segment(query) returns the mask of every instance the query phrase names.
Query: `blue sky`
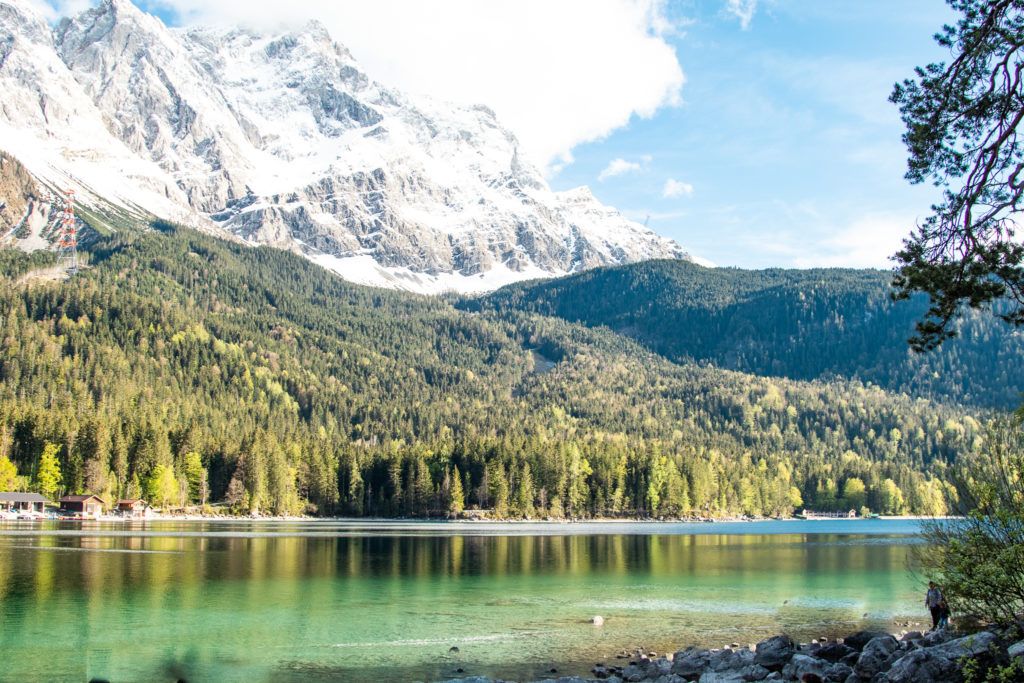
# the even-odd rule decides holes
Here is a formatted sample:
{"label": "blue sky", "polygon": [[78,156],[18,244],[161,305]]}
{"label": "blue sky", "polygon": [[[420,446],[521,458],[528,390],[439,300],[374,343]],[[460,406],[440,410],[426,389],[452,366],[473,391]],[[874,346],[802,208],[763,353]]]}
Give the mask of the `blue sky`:
{"label": "blue sky", "polygon": [[[588,183],[598,197],[640,222],[650,215],[648,226],[716,264],[754,268],[831,266],[890,267],[887,258],[938,196],[933,186],[910,186],[904,179],[906,153],[900,137],[904,130],[895,107],[886,100],[895,82],[911,75],[915,65],[946,58],[931,36],[953,15],[937,0],[831,2],[780,0],[758,6],[746,28],[716,3],[684,3],[678,9],[692,19],[682,35],[669,37],[686,77],[680,106],[663,107],[651,119],[636,118],[604,139],[575,147],[572,162],[550,180],[557,189]],[[616,158],[635,165],[625,172],[598,180]],[[668,179],[677,180],[676,192],[665,192]]]}
{"label": "blue sky", "polygon": [[[373,77],[386,85],[466,104],[487,103],[519,138],[526,153],[544,168],[554,190],[588,185],[596,197],[716,265],[750,268],[840,266],[888,268],[890,255],[938,197],[935,187],[909,185],[903,178],[906,157],[897,109],[886,100],[895,82],[911,75],[915,66],[949,57],[931,38],[953,15],[942,0],[430,0],[377,0],[370,2],[223,0],[133,0],[171,25],[246,22],[267,27],[318,18]],[[49,3],[54,15],[80,10],[96,0],[34,0]]]}

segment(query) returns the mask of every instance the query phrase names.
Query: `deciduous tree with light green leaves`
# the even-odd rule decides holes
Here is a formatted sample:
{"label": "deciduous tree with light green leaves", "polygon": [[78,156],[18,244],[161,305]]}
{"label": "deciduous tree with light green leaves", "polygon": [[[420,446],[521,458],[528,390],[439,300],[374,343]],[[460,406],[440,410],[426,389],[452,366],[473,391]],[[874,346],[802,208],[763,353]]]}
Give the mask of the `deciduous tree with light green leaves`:
{"label": "deciduous tree with light green leaves", "polygon": [[0,456],[0,491],[16,491],[18,484],[17,469],[13,463],[5,456]]}
{"label": "deciduous tree with light green leaves", "polygon": [[49,498],[54,498],[62,482],[63,478],[57,457],[60,447],[56,444],[47,442],[40,457],[36,478],[36,487],[41,494]]}
{"label": "deciduous tree with light green leaves", "polygon": [[178,497],[178,485],[174,475],[173,469],[162,465],[156,465],[146,483],[146,493],[151,503],[157,503],[163,508],[167,507]]}
{"label": "deciduous tree with light green leaves", "polygon": [[1024,408],[1009,418],[998,419],[991,425],[983,454],[965,460],[959,467],[960,491],[959,516],[934,518],[924,523],[924,535],[928,543],[918,550],[920,560],[927,576],[940,585],[954,613],[967,614],[1004,623],[1014,623],[1024,611]]}

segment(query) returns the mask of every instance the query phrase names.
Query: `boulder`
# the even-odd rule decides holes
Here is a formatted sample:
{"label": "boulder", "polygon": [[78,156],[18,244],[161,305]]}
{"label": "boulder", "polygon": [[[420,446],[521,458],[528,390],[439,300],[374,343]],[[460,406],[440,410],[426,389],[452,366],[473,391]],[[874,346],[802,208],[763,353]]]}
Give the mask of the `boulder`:
{"label": "boulder", "polygon": [[818,675],[824,677],[826,670],[829,666],[828,662],[800,653],[796,653],[791,657],[782,670],[783,678],[790,680],[799,680],[806,673],[813,673]]}
{"label": "boulder", "polygon": [[857,653],[857,650],[842,643],[829,643],[815,652],[815,656],[833,663],[838,662],[851,653]]}
{"label": "boulder", "polygon": [[851,653],[845,656],[840,659],[840,663],[846,664],[852,668],[856,663],[860,656],[860,652],[854,649]]}
{"label": "boulder", "polygon": [[924,635],[919,631],[911,631],[904,634],[901,639],[901,642],[910,642],[920,640]]}
{"label": "boulder", "polygon": [[725,671],[723,672],[707,672],[701,675],[699,679],[699,683],[747,683],[746,679],[740,674],[734,671]]}
{"label": "boulder", "polygon": [[892,655],[898,650],[898,641],[890,634],[873,638],[864,646],[861,654],[853,668],[854,674],[862,680],[869,680],[878,674],[887,670],[895,659]]}
{"label": "boulder", "polygon": [[772,672],[762,666],[755,664],[751,664],[736,671],[739,675],[743,677],[745,681],[752,682],[764,680],[769,677]]}
{"label": "boulder", "polygon": [[646,669],[647,676],[651,679],[657,679],[663,676],[670,675],[672,672],[672,662],[663,657],[651,660]]}
{"label": "boulder", "polygon": [[771,671],[780,671],[796,651],[795,644],[788,636],[780,635],[757,644],[753,662]]}
{"label": "boulder", "polygon": [[956,634],[950,630],[938,630],[930,631],[923,635],[916,643],[923,647],[931,647],[956,639]]}
{"label": "boulder", "polygon": [[860,631],[843,639],[843,644],[860,652],[868,642],[875,638],[888,635],[884,632],[872,631]]}
{"label": "boulder", "polygon": [[996,635],[990,632],[981,632],[979,633],[949,641],[929,648],[932,653],[950,660],[955,661],[964,656],[973,657],[989,651],[990,646],[994,644],[998,647],[998,639]]}
{"label": "boulder", "polygon": [[636,683],[637,682],[646,680],[648,677],[646,668],[638,665],[630,665],[624,669],[620,677],[625,681]]}
{"label": "boulder", "polygon": [[958,679],[959,669],[955,662],[935,653],[930,649],[921,648],[908,653],[895,662],[882,679],[888,683],[934,683]]}
{"label": "boulder", "polygon": [[710,657],[710,652],[707,650],[698,650],[691,648],[684,651],[679,651],[675,653],[673,658],[672,673],[688,679],[696,679],[707,670]]}
{"label": "boulder", "polygon": [[754,664],[754,653],[746,649],[737,650],[727,649],[710,652],[708,665],[711,670],[718,672],[738,669]]}
{"label": "boulder", "polygon": [[828,667],[823,678],[831,683],[842,683],[848,679],[853,674],[853,670],[852,666],[837,662]]}
{"label": "boulder", "polygon": [[1024,641],[1019,641],[1008,648],[1007,652],[1010,657],[1019,657],[1024,656]]}

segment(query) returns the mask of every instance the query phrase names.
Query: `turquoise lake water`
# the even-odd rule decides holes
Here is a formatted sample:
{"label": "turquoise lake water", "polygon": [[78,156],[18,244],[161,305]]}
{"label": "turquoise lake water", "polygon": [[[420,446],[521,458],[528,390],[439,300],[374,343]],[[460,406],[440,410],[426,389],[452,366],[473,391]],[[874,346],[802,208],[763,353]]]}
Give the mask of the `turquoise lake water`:
{"label": "turquoise lake water", "polygon": [[[924,620],[921,586],[908,570],[917,523],[903,520],[841,520],[691,524],[655,523],[524,524],[380,522],[156,522],[134,523],[0,522],[0,680],[152,680],[229,681],[353,680],[410,681],[477,675],[522,679],[585,673],[598,661],[610,661],[619,650],[641,647],[661,654],[691,645],[718,647],[736,642],[746,645],[783,631],[800,640],[845,634],[866,626],[888,628],[898,619]],[[588,622],[597,614],[606,620],[600,628]]]}

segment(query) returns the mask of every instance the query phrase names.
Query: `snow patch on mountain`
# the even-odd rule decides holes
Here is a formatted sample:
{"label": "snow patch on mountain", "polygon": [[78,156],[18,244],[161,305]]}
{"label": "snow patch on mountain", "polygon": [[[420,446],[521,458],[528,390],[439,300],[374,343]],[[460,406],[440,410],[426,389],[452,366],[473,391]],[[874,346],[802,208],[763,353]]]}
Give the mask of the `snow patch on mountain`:
{"label": "snow patch on mountain", "polygon": [[488,290],[513,281],[654,258],[689,258],[681,247],[599,203],[586,188],[553,193],[537,169],[522,160],[516,139],[485,106],[459,107],[390,90],[372,80],[349,53],[314,21],[300,30],[265,35],[241,28],[170,29],[126,0],[107,0],[51,28],[22,0],[0,3],[0,83],[6,96],[0,107],[0,147],[18,156],[30,171],[55,186],[75,188],[94,201],[105,199],[139,215],[150,214],[222,231],[250,242],[294,250],[356,282],[427,292]]}

